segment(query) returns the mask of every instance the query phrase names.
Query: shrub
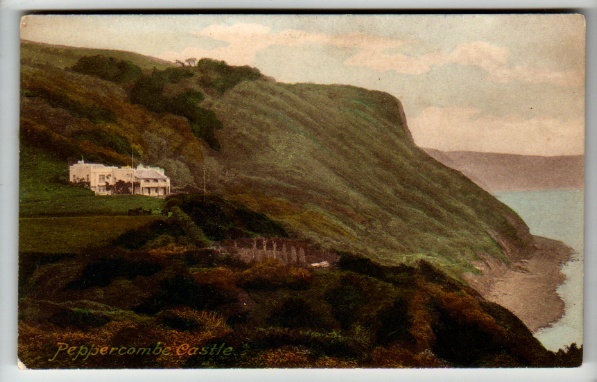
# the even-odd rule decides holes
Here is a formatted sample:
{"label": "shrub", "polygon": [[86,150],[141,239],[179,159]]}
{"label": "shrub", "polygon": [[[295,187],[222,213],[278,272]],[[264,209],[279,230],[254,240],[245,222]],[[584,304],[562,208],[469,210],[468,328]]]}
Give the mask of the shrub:
{"label": "shrub", "polygon": [[206,236],[204,234],[202,230],[195,224],[191,218],[187,215],[179,208],[179,207],[175,206],[171,208],[172,215],[169,219],[180,227],[196,246],[200,248],[208,247],[210,243]]}
{"label": "shrub", "polygon": [[268,320],[268,324],[275,326],[279,326],[289,328],[317,328],[322,326],[322,322],[308,302],[303,299],[295,297],[293,297],[284,301],[273,313]]}
{"label": "shrub", "polygon": [[341,277],[340,285],[327,291],[324,296],[326,301],[331,307],[334,317],[341,325],[343,329],[349,329],[359,318],[359,308],[369,300],[365,294],[363,289],[356,278],[349,274]]}
{"label": "shrub", "polygon": [[54,324],[60,327],[69,327],[75,329],[87,329],[96,327],[100,327],[110,322],[110,319],[101,314],[93,313],[86,309],[72,308],[74,309],[64,309],[50,318],[49,321]]}
{"label": "shrub", "polygon": [[196,282],[192,276],[183,272],[179,272],[174,275],[165,279],[160,282],[161,290],[156,293],[143,303],[134,308],[134,312],[146,314],[154,314],[166,307],[186,306],[196,310],[212,309],[226,303],[235,301],[235,297],[230,294],[229,290],[213,284],[205,284]]}
{"label": "shrub", "polygon": [[197,138],[205,140],[212,149],[219,150],[219,145],[214,135],[216,130],[222,128],[222,123],[217,117],[215,113],[211,110],[200,107],[198,103],[204,99],[204,95],[200,92],[192,89],[172,97],[164,97],[163,92],[164,86],[169,82],[177,82],[188,76],[193,74],[183,69],[171,68],[164,71],[159,71],[155,70],[150,76],[143,76],[137,80],[131,90],[130,95],[131,102],[142,105],[151,111],[159,113],[170,113],[186,118],[189,122],[192,132]]}
{"label": "shrub", "polygon": [[58,90],[51,91],[41,87],[27,89],[29,90],[29,95],[43,98],[51,106],[55,108],[62,108],[69,112],[72,116],[80,118],[85,118],[95,123],[112,123],[116,122],[116,116],[112,110],[101,108],[92,104],[83,104],[72,98],[67,94]]}
{"label": "shrub", "polygon": [[258,236],[275,237],[287,237],[288,235],[282,226],[265,215],[251,210],[239,203],[226,200],[219,196],[209,195],[204,200],[204,196],[200,194],[192,194],[179,197],[170,197],[166,203],[166,207],[171,209],[177,205],[198,225],[210,240],[219,241],[244,237]]}
{"label": "shrub", "polygon": [[129,259],[120,257],[106,256],[95,260],[85,267],[81,276],[67,285],[65,289],[77,290],[81,290],[97,286],[108,286],[115,278],[122,277],[130,280],[138,276],[149,276],[154,274],[163,269],[161,265],[146,259]]}
{"label": "shrub", "polygon": [[269,289],[288,288],[297,290],[306,289],[310,286],[312,278],[311,274],[308,270],[281,264],[280,260],[268,258],[263,261],[256,264],[242,273],[238,282],[240,286],[253,289]]}
{"label": "shrub", "polygon": [[108,132],[98,128],[83,130],[77,132],[72,135],[72,138],[81,141],[86,140],[98,146],[111,149],[120,154],[129,155],[134,152],[135,156],[140,156],[137,151],[132,149],[131,145],[126,138],[117,133],[112,132]]}
{"label": "shrub", "polygon": [[231,66],[222,61],[205,58],[198,61],[196,65],[200,74],[200,82],[202,85],[215,90],[221,94],[237,85],[239,83],[245,81],[253,81],[264,77],[263,76],[258,69],[247,66]]}
{"label": "shrub", "polygon": [[129,61],[118,60],[112,57],[106,57],[102,55],[96,55],[94,56],[85,56],[79,59],[77,63],[71,68],[74,71],[84,74],[93,75],[112,82],[121,83],[133,81],[142,76],[142,73],[140,68]]}

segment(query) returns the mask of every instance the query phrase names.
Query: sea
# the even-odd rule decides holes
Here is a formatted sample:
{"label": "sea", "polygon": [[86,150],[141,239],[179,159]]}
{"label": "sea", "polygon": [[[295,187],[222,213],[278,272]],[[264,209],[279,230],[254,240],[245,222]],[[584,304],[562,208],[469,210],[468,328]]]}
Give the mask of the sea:
{"label": "sea", "polygon": [[565,314],[561,319],[548,327],[537,331],[535,335],[547,349],[555,351],[575,343],[580,346],[583,342],[583,307],[584,221],[584,190],[552,190],[500,192],[494,194],[498,199],[511,208],[524,220],[529,227],[532,234],[561,241],[575,250],[570,260],[562,266],[562,271],[568,279],[556,290],[565,303]]}

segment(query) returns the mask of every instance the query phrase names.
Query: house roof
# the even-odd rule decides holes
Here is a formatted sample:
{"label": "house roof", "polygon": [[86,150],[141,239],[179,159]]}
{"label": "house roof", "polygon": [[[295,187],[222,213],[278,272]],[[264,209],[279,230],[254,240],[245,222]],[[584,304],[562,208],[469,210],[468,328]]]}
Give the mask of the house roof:
{"label": "house roof", "polygon": [[166,180],[169,178],[157,171],[152,169],[142,169],[140,170],[135,170],[134,175],[135,173],[135,178],[142,179],[157,179]]}

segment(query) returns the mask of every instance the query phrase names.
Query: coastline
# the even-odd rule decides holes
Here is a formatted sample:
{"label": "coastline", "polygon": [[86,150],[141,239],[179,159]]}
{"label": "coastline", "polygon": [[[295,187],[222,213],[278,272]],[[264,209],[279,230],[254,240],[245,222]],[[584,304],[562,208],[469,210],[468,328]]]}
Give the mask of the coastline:
{"label": "coastline", "polygon": [[485,257],[472,264],[482,273],[476,276],[470,273],[463,275],[464,279],[486,299],[501,305],[509,310],[522,320],[527,327],[534,333],[553,324],[563,317],[565,310],[565,303],[557,292],[557,288],[566,280],[566,276],[562,273],[562,266],[573,256],[573,249],[559,241],[535,236],[535,242],[534,251],[528,255],[506,264],[496,259]]}

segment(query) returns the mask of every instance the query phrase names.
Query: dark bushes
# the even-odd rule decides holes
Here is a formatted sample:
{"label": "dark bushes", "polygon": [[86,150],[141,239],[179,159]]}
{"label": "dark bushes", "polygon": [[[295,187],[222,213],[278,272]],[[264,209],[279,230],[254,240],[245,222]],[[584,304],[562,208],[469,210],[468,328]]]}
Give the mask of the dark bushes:
{"label": "dark bushes", "polygon": [[215,150],[219,150],[219,144],[215,138],[215,130],[222,128],[222,124],[213,111],[201,107],[197,104],[204,99],[204,95],[200,92],[195,90],[189,90],[172,97],[167,97],[163,95],[164,86],[168,83],[174,83],[179,81],[186,77],[194,75],[188,69],[180,68],[171,68],[164,71],[155,70],[150,76],[143,76],[137,80],[131,90],[130,95],[131,102],[142,105],[151,111],[159,113],[170,113],[184,117],[188,120],[193,134],[197,137],[206,141],[211,148]]}
{"label": "dark bushes", "polygon": [[213,284],[204,284],[196,283],[192,276],[185,274],[179,274],[165,279],[160,282],[161,290],[133,310],[137,313],[154,315],[166,307],[181,306],[186,306],[196,310],[213,309],[218,306],[236,300],[225,289]]}
{"label": "dark bushes", "polygon": [[397,299],[391,306],[381,311],[378,316],[380,321],[380,326],[376,333],[376,343],[386,346],[397,341],[403,342],[414,343],[415,341],[409,330],[412,324],[408,315],[408,303],[403,299]]}
{"label": "dark bushes", "polygon": [[76,329],[86,329],[100,327],[111,321],[110,319],[100,314],[93,313],[86,309],[81,309],[76,308],[72,309],[65,309],[54,315],[49,320],[50,322],[60,327],[70,327]]}
{"label": "dark bushes", "polygon": [[281,288],[287,288],[297,290],[308,289],[311,283],[312,275],[308,270],[281,264],[277,259],[267,259],[256,264],[243,272],[242,276],[238,283],[242,287],[250,289],[269,290],[273,290]]}
{"label": "dark bushes", "polygon": [[198,61],[196,65],[200,74],[200,82],[203,86],[214,89],[221,94],[237,85],[239,83],[245,81],[253,81],[264,77],[263,76],[258,69],[247,66],[231,66],[222,61],[204,58]]}
{"label": "dark bushes", "polygon": [[134,81],[142,75],[141,69],[129,61],[118,60],[112,57],[106,57],[102,55],[98,55],[94,56],[83,56],[71,69],[74,71],[84,74],[93,75],[112,82],[119,83]]}
{"label": "dark bushes", "polygon": [[69,112],[72,116],[80,118],[85,118],[95,123],[104,123],[102,122],[112,123],[116,122],[116,116],[110,109],[104,109],[92,104],[83,104],[78,101],[73,99],[66,94],[59,91],[51,91],[41,87],[27,89],[29,97],[42,97],[48,104],[54,108],[62,108]]}
{"label": "dark bushes", "polygon": [[349,329],[359,318],[358,312],[361,306],[367,302],[367,297],[357,278],[352,275],[348,274],[341,278],[339,287],[328,290],[325,294],[325,300],[330,305],[334,317],[341,325],[342,329]]}
{"label": "dark bushes", "polygon": [[168,235],[176,238],[184,235],[184,232],[180,226],[172,222],[162,220],[158,220],[134,230],[128,231],[113,240],[112,245],[120,246],[122,248],[135,250],[141,248],[149,242],[163,235]]}
{"label": "dark bushes", "polygon": [[[88,141],[100,147],[111,149],[117,153],[129,156],[133,151],[130,144],[126,138],[116,133],[111,132],[109,133],[103,130],[96,128],[93,129],[83,130],[77,132],[72,135],[73,138],[79,141]],[[135,150],[134,153],[137,157],[140,154]]]}
{"label": "dark bushes", "polygon": [[268,324],[275,326],[280,326],[290,328],[316,328],[321,326],[321,322],[312,307],[304,299],[293,297],[284,301],[273,313],[268,320]]}
{"label": "dark bushes", "polygon": [[261,236],[270,237],[288,237],[288,235],[282,226],[278,223],[270,219],[265,215],[251,210],[247,208],[239,203],[227,201],[220,197],[211,195],[204,200],[203,195],[192,194],[188,195],[173,197],[168,200],[166,204],[167,207],[177,205],[199,226],[210,240],[219,241],[230,239],[235,239],[245,237]]}
{"label": "dark bushes", "polygon": [[129,259],[117,257],[102,257],[91,263],[85,268],[81,277],[67,285],[65,289],[77,290],[81,290],[92,287],[97,286],[103,287],[108,285],[115,279],[121,277],[128,279],[132,279],[138,276],[149,276],[155,274],[163,268],[160,264],[148,260],[138,259]]}

